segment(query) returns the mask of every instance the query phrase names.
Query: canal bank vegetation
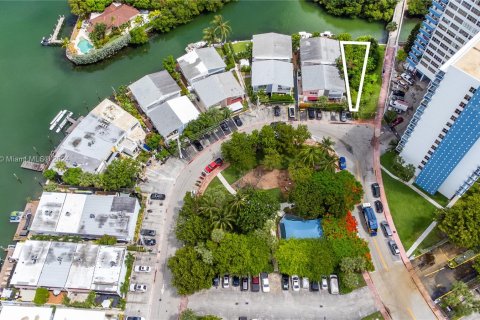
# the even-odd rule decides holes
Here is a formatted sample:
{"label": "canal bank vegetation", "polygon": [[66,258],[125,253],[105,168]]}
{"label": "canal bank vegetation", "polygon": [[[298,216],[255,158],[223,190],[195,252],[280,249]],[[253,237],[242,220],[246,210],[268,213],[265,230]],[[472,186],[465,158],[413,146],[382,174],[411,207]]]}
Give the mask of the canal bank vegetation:
{"label": "canal bank vegetation", "polygon": [[432,4],[432,0],[408,0],[407,4],[407,15],[410,17],[414,17],[421,18],[428,13],[428,9]]}
{"label": "canal bank vegetation", "polygon": [[392,20],[393,14],[398,0],[347,0],[349,1],[341,0],[313,0],[325,9],[330,14],[337,16],[344,16],[353,18],[357,17],[366,19],[370,21],[381,21],[388,22]]}

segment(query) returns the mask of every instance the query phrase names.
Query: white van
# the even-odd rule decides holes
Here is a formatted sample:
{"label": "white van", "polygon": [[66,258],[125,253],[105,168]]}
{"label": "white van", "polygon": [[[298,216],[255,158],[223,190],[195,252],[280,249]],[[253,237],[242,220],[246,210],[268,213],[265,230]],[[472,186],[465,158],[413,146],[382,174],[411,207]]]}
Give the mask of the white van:
{"label": "white van", "polygon": [[295,106],[289,106],[288,111],[289,117],[291,118],[295,118]]}
{"label": "white van", "polygon": [[330,293],[333,294],[339,294],[339,288],[338,279],[337,275],[332,274],[331,276],[330,274]]}
{"label": "white van", "polygon": [[394,108],[395,109],[400,112],[406,112],[409,106],[408,105],[405,101],[401,100],[390,100],[390,107]]}

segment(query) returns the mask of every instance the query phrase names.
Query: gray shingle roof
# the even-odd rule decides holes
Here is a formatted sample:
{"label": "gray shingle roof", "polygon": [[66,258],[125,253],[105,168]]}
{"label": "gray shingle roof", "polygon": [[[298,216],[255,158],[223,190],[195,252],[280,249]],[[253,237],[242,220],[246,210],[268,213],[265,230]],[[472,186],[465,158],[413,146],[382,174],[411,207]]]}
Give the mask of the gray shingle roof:
{"label": "gray shingle roof", "polygon": [[345,92],[345,84],[344,79],[342,79],[336,66],[326,65],[311,65],[307,66],[302,66],[302,91],[317,90],[324,90]]}
{"label": "gray shingle roof", "polygon": [[283,60],[292,58],[292,45],[291,36],[275,33],[265,33],[261,34],[253,35],[253,42],[252,55],[253,59],[279,59]]}
{"label": "gray shingle roof", "polygon": [[228,98],[241,96],[244,95],[244,91],[234,76],[231,72],[223,72],[225,73],[215,74],[210,76],[204,79],[197,81],[193,84],[195,91],[207,108],[211,106],[215,105]]}
{"label": "gray shingle roof", "polygon": [[194,50],[177,59],[179,65],[185,78],[190,82],[194,81],[199,77],[203,77],[211,73],[212,70],[223,69],[227,66],[216,50],[212,47],[208,47]]}
{"label": "gray shingle roof", "polygon": [[331,39],[322,37],[313,37],[315,38],[301,39],[300,42],[300,55],[302,64],[336,64],[335,60],[341,55],[340,44],[338,40]]}
{"label": "gray shingle roof", "polygon": [[280,85],[286,87],[293,87],[293,65],[292,63],[275,60],[266,60],[264,61],[254,61],[252,64],[252,87],[274,84]]}
{"label": "gray shingle roof", "polygon": [[156,106],[149,114],[150,119],[157,130],[163,137],[167,137],[171,133],[176,130],[181,130],[190,121],[197,118],[199,112],[192,103],[185,95],[177,98],[169,100],[160,105]]}
{"label": "gray shingle roof", "polygon": [[146,113],[154,103],[164,100],[168,97],[177,93],[180,93],[181,89],[175,81],[167,71],[165,70],[159,72],[146,75],[130,85],[129,88],[142,109]]}

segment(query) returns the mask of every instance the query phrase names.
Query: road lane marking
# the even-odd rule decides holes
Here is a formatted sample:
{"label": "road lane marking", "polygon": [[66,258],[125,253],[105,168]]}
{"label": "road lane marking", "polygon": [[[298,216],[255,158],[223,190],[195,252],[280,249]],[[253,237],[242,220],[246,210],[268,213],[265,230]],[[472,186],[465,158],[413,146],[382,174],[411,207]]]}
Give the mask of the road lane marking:
{"label": "road lane marking", "polygon": [[373,242],[378,255],[380,258],[382,264],[385,270],[387,271],[389,270],[385,261],[378,245],[376,238],[372,238]]}
{"label": "road lane marking", "polygon": [[411,309],[409,308],[407,308],[407,311],[412,319],[415,320],[416,320],[416,319]]}

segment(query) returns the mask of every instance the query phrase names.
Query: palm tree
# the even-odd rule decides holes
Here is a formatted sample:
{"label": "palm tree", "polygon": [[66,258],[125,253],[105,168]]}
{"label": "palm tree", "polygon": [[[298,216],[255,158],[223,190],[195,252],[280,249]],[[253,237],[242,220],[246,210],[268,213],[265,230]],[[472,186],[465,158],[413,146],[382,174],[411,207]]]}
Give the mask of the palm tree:
{"label": "palm tree", "polygon": [[216,229],[220,229],[224,231],[228,231],[233,229],[233,225],[235,218],[234,214],[228,210],[219,210],[214,214],[212,215],[210,219],[212,224],[212,227]]}
{"label": "palm tree", "polygon": [[68,48],[69,44],[70,46],[70,41],[68,37],[64,37],[62,40],[62,42],[61,47],[65,49]]}
{"label": "palm tree", "polygon": [[334,152],[333,145],[334,147],[335,143],[330,137],[323,137],[322,141],[318,144],[321,149],[330,154],[330,153]]}
{"label": "palm tree", "polygon": [[204,29],[203,30],[203,40],[207,42],[208,45],[210,45],[217,42],[218,41],[216,33],[214,27],[208,27]]}
{"label": "palm tree", "polygon": [[219,206],[218,208],[217,200],[212,194],[208,193],[202,197],[198,208],[200,213],[204,216],[207,217],[211,218],[211,217],[216,215],[220,210]]}
{"label": "palm tree", "polygon": [[396,148],[399,142],[398,140],[394,139],[390,141],[388,145],[389,146],[388,149],[390,151],[394,151]]}
{"label": "palm tree", "polygon": [[324,152],[322,149],[315,147],[305,146],[307,147],[302,148],[299,153],[298,155],[299,161],[308,167],[314,168],[317,164],[321,163],[320,162],[324,156]]}
{"label": "palm tree", "polygon": [[223,16],[219,15],[216,15],[211,23],[214,27],[215,33],[218,33],[221,42],[225,42],[231,31],[231,28],[228,21],[223,21]]}
{"label": "palm tree", "polygon": [[240,192],[233,197],[231,199],[228,204],[228,210],[233,213],[238,213],[245,205],[248,200],[248,198],[247,194]]}
{"label": "palm tree", "polygon": [[67,170],[68,169],[67,165],[65,161],[60,160],[56,162],[54,166],[58,171],[63,172]]}
{"label": "palm tree", "polygon": [[335,172],[336,169],[338,164],[338,160],[336,156],[333,156],[329,154],[324,154],[324,156],[321,160],[319,164],[319,169],[322,171],[326,171]]}

